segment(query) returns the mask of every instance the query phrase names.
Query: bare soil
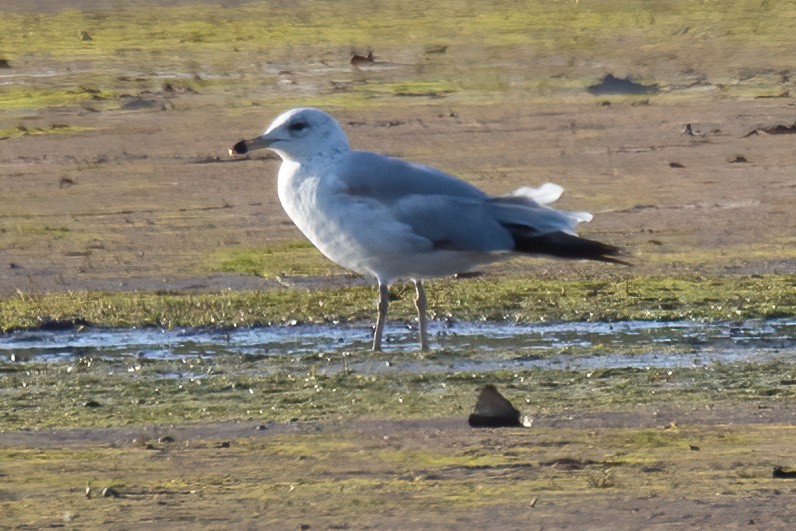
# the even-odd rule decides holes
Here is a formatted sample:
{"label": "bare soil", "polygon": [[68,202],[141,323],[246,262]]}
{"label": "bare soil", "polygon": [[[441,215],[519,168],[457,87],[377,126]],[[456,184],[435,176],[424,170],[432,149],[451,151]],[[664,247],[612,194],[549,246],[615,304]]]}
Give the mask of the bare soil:
{"label": "bare soil", "polygon": [[[633,274],[743,273],[794,272],[793,237],[796,232],[793,134],[745,134],[756,129],[796,122],[796,109],[788,98],[759,100],[675,101],[634,106],[629,100],[602,107],[596,102],[558,105],[554,107],[497,105],[456,107],[456,117],[449,116],[451,103],[335,113],[347,129],[354,147],[376,150],[437,166],[471,181],[496,195],[551,180],[567,188],[559,207],[594,212],[594,221],[582,227],[582,234],[625,247],[636,266]],[[82,108],[42,110],[34,123],[69,122],[95,129],[81,134],[19,137],[0,142],[0,188],[0,293],[61,290],[258,289],[276,285],[271,279],[213,273],[213,258],[227,249],[264,246],[301,237],[281,209],[275,193],[275,176],[279,162],[271,158],[231,160],[225,151],[234,141],[260,132],[281,109],[256,110],[232,117],[220,108],[189,102],[204,95],[177,95],[174,110],[88,112]],[[521,266],[530,275],[547,272],[562,276],[605,273],[606,267],[527,259]],[[690,122],[701,136],[688,136],[681,131]]]}
{"label": "bare soil", "polygon": [[[1,433],[0,446],[7,458],[0,462],[0,520],[11,526],[69,525],[120,528],[156,527],[447,528],[790,528],[796,509],[795,481],[770,478],[774,466],[796,467],[794,404],[770,401],[695,411],[680,405],[665,413],[640,409],[540,419],[527,430],[472,430],[460,419],[273,424],[254,434],[256,423]],[[560,208],[593,211],[595,218],[581,233],[626,248],[637,275],[796,273],[796,135],[748,132],[796,122],[796,107],[783,84],[783,98],[723,97],[720,87],[707,85],[690,91],[638,98],[584,95],[549,104],[514,94],[481,104],[458,96],[396,99],[393,105],[332,109],[350,135],[352,145],[430,164],[460,176],[494,194],[551,181],[566,187]],[[238,93],[156,91],[126,99],[116,108],[87,104],[3,114],[1,128],[49,129],[60,124],[90,128],[79,134],[30,135],[0,140],[0,293],[66,291],[270,289],[278,280],[216,272],[216,256],[231,248],[256,248],[301,237],[281,209],[274,190],[278,161],[272,157],[229,160],[227,147],[262,130],[285,107],[274,102],[243,107]],[[530,275],[585,276],[617,274],[606,266],[530,260],[509,266]],[[649,448],[650,461],[622,459],[644,445],[620,433],[669,433],[679,425],[686,433]],[[116,485],[120,499],[86,498],[83,493],[87,480]],[[141,442],[168,434],[177,441],[146,448]],[[39,474],[38,463],[52,460],[56,469]]]}
{"label": "bare soil", "polygon": [[[0,438],[0,449],[17,449],[16,463],[41,462],[37,477],[24,483],[10,464],[1,468],[7,475],[0,493],[0,507],[27,499],[25,516],[8,512],[8,521],[34,525],[111,525],[125,527],[298,527],[314,529],[362,528],[519,529],[576,528],[718,528],[788,529],[796,506],[795,480],[773,478],[774,468],[793,465],[794,404],[751,404],[733,408],[685,408],[649,409],[536,418],[532,428],[472,429],[460,418],[401,421],[372,420],[258,425],[252,422],[195,425],[5,433]],[[118,497],[102,498],[104,488],[113,488]],[[46,484],[47,473],[59,474],[57,483]]]}

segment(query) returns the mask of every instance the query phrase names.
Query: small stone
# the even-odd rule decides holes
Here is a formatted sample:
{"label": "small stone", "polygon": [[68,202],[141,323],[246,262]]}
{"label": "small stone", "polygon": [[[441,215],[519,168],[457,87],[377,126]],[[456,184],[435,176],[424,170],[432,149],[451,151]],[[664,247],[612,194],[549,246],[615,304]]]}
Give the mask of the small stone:
{"label": "small stone", "polygon": [[158,438],[158,443],[164,444],[165,443],[173,443],[177,440],[173,437],[168,435],[164,436],[162,436]]}
{"label": "small stone", "polygon": [[796,479],[796,470],[792,470],[786,471],[782,466],[776,466],[773,471],[773,477],[780,479]]}
{"label": "small stone", "polygon": [[118,498],[120,497],[120,493],[116,490],[111,487],[107,487],[103,488],[101,493],[102,497],[107,497]]}
{"label": "small stone", "polygon": [[495,386],[491,384],[486,384],[482,389],[477,399],[474,411],[468,418],[468,422],[471,427],[521,427],[520,412],[513,406],[511,402],[501,395],[497,390]]}

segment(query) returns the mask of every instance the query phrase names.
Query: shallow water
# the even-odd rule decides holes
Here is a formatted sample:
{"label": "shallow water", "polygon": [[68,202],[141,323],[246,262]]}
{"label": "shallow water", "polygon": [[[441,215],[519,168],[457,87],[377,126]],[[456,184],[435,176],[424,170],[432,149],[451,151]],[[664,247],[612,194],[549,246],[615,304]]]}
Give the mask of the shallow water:
{"label": "shallow water", "polygon": [[332,325],[281,326],[228,330],[188,329],[85,329],[77,331],[20,331],[0,336],[0,355],[7,360],[18,362],[67,362],[86,357],[106,360],[212,358],[228,356],[250,356],[273,361],[320,357],[326,360],[323,372],[334,372],[344,367],[362,372],[399,371],[417,372],[461,370],[484,371],[501,369],[550,368],[664,368],[706,366],[719,363],[790,361],[796,358],[796,319],[707,323],[630,321],[610,323],[572,322],[537,324],[434,322],[430,327],[434,352],[424,356],[416,356],[416,332],[408,328],[388,327],[384,354],[363,354],[369,347],[371,330],[366,326]]}

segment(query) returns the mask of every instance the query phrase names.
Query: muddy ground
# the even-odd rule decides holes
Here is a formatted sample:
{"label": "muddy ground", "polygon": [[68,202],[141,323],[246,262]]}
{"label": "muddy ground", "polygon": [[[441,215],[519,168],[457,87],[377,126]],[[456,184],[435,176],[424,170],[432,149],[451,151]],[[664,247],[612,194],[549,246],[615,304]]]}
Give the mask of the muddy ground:
{"label": "muddy ground", "polygon": [[[789,98],[741,101],[727,99],[674,101],[642,106],[626,100],[601,107],[596,101],[550,106],[512,104],[458,107],[453,100],[395,109],[336,111],[356,147],[377,150],[441,167],[497,194],[551,180],[567,188],[560,207],[592,211],[596,217],[580,232],[624,247],[635,264],[634,274],[743,273],[794,272],[793,236],[796,232],[793,135],[746,134],[755,129],[796,122],[796,109]],[[175,96],[176,110],[87,112],[83,108],[43,110],[25,123],[41,125],[66,121],[95,129],[81,134],[19,137],[0,142],[0,161],[3,167],[0,292],[67,290],[123,290],[261,288],[276,285],[272,280],[213,273],[213,259],[226,249],[255,248],[301,237],[282,211],[275,194],[276,159],[229,160],[226,149],[237,139],[257,134],[282,108],[252,109],[237,117],[200,103],[204,95]],[[603,274],[607,268],[528,259],[522,266],[531,275],[549,271],[556,275]],[[702,136],[688,136],[681,132],[687,122],[698,128]]]}
{"label": "muddy ground", "polygon": [[[0,450],[7,457],[3,495],[8,521],[38,526],[184,527],[344,529],[355,528],[497,529],[602,528],[718,528],[788,529],[796,503],[793,479],[774,478],[774,469],[792,456],[794,405],[749,405],[733,408],[635,408],[630,411],[537,418],[531,429],[471,429],[462,418],[409,421],[379,420],[281,424],[236,423],[2,434]],[[38,462],[36,472],[25,480],[18,475],[28,461]]]}
{"label": "muddy ground", "polygon": [[[495,268],[491,272],[562,277],[795,273],[796,269],[796,135],[764,132],[776,126],[796,124],[788,45],[778,55],[751,51],[726,57],[720,49],[682,47],[640,60],[643,47],[627,43],[626,59],[526,54],[528,48],[489,48],[489,55],[454,43],[447,51],[427,47],[445,36],[403,47],[393,42],[375,50],[381,64],[353,66],[347,62],[352,44],[289,48],[284,60],[257,60],[253,49],[231,59],[240,70],[215,77],[214,63],[146,56],[135,50],[120,50],[109,64],[95,64],[89,55],[65,61],[61,56],[6,49],[11,68],[1,70],[3,83],[56,91],[65,87],[82,95],[76,103],[2,107],[0,151],[0,295],[71,290],[126,291],[253,289],[285,289],[282,280],[218,271],[224,253],[301,239],[278,203],[274,187],[278,161],[268,156],[229,160],[226,149],[238,139],[252,137],[287,107],[319,102],[339,118],[355,146],[423,162],[456,174],[495,194],[552,180],[567,189],[557,206],[596,214],[581,234],[624,247],[635,266],[631,271],[534,259]],[[255,434],[257,423],[1,433],[0,519],[16,526],[158,527],[445,528],[788,528],[796,510],[796,480],[772,478],[774,466],[796,467],[793,400],[756,400],[700,409],[674,404],[668,414],[624,405],[617,410],[540,419],[527,430],[471,430],[461,418],[417,421],[353,420],[269,425]],[[590,95],[582,85],[542,89],[523,80],[532,67],[546,80],[639,74],[663,85],[660,95]],[[489,60],[499,79],[499,88],[428,85],[436,67],[443,82]],[[371,82],[400,82],[414,75],[424,79],[420,92],[410,88],[347,105],[345,94]],[[339,275],[308,280],[311,286],[362,281]],[[53,11],[52,5],[13,3],[8,9]],[[101,498],[96,489],[111,485],[121,498]],[[157,437],[174,434],[176,442],[157,442]],[[87,481],[95,491],[90,500],[84,493]]]}

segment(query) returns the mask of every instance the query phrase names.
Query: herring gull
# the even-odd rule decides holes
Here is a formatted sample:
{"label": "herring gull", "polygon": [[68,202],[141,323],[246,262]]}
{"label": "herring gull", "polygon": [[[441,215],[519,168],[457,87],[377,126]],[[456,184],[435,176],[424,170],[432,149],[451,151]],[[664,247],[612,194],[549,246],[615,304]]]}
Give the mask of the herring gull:
{"label": "herring gull", "polygon": [[585,259],[621,263],[617,247],[576,236],[574,229],[577,224],[592,219],[589,213],[559,211],[547,205],[558,199],[564,189],[550,182],[538,188],[523,187],[507,195],[491,196],[465,181],[433,168],[376,153],[352,149],[340,124],[329,114],[314,108],[296,108],[280,114],[261,136],[237,142],[230,151],[231,155],[267,147],[283,159],[278,174],[278,196],[285,211],[298,228],[326,257],[347,269],[375,278],[378,284],[378,311],[373,340],[373,351],[380,350],[389,301],[388,285],[399,279],[411,279],[415,286],[421,351],[428,349],[426,302],[422,279],[466,272],[488,263],[517,254],[544,255],[569,259]]}

